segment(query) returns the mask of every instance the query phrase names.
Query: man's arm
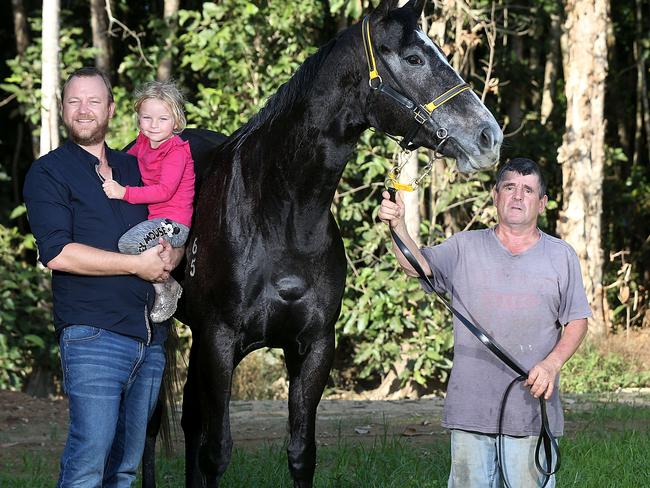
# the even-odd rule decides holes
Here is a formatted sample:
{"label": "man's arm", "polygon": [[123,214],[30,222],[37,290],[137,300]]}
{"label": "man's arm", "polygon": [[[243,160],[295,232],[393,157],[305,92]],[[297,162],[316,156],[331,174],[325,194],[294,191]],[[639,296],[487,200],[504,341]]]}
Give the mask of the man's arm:
{"label": "man's arm", "polygon": [[554,348],[545,359],[540,362],[530,370],[528,378],[524,384],[530,387],[531,394],[536,398],[540,397],[543,394],[546,401],[550,398],[554,390],[554,386],[556,378],[562,367],[576,351],[587,333],[587,318],[573,320],[567,323],[560,339]]}
{"label": "man's arm", "polygon": [[165,247],[159,245],[138,255],[130,255],[102,250],[86,245],[73,242],[65,245],[59,254],[47,263],[47,267],[52,270],[61,271],[75,274],[95,276],[122,275],[135,275],[147,281],[165,281],[169,276],[169,272],[172,268],[169,262],[166,263],[161,255]]}
{"label": "man's arm", "polygon": [[[379,219],[390,226],[404,243],[416,258],[426,275],[431,276],[432,273],[428,263],[407,231],[404,219],[404,205],[399,192],[396,195],[396,202],[391,202],[389,191],[384,191],[382,195],[383,199],[378,214]],[[394,241],[391,237],[395,254],[398,262],[408,276],[419,277],[419,275],[411,265],[399,249]]]}

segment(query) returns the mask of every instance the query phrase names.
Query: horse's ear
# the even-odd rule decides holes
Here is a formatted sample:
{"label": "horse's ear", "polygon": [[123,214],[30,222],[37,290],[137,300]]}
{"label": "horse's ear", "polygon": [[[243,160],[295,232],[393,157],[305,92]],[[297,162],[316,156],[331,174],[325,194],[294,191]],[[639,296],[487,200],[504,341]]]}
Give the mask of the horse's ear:
{"label": "horse's ear", "polygon": [[418,18],[419,19],[422,13],[424,7],[425,1],[426,0],[409,0],[408,4],[413,10],[415,14],[416,18]]}
{"label": "horse's ear", "polygon": [[390,11],[394,9],[399,7],[400,0],[381,0],[377,7],[372,11],[371,16],[376,19],[380,19],[386,17]]}
{"label": "horse's ear", "polygon": [[391,10],[404,7],[411,8],[415,14],[416,18],[420,17],[424,7],[425,0],[381,0],[378,6],[373,11],[371,15],[376,19],[384,18]]}

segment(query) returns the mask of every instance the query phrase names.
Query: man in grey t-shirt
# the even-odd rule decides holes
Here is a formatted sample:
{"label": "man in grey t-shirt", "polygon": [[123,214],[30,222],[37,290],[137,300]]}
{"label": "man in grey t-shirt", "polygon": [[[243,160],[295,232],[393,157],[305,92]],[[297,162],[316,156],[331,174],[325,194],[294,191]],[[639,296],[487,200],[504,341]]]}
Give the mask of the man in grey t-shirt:
{"label": "man in grey t-shirt", "polygon": [[[547,200],[545,184],[538,165],[529,159],[515,158],[499,168],[493,193],[499,224],[494,228],[458,233],[437,246],[418,249],[406,231],[403,204],[398,195],[396,204],[390,201],[385,191],[378,218],[390,225],[411,250],[440,293],[449,293],[453,305],[459,312],[481,326],[530,373],[527,381],[515,385],[508,399],[504,414],[501,460],[507,482],[512,488],[541,486],[545,478],[535,468],[534,452],[540,427],[539,397],[543,395],[548,402],[548,415],[552,432],[558,436],[563,434],[563,415],[558,395],[559,371],[579,346],[587,330],[587,319],[591,314],[583,286],[577,254],[566,242],[548,235],[537,228],[537,218],[544,211]],[[454,360],[446,396],[443,425],[451,430],[452,463],[448,487],[460,488],[497,487],[501,482],[498,466],[497,436],[500,407],[504,392],[516,375],[454,318]],[[419,276],[396,246],[397,260],[409,276]],[[552,476],[546,486],[553,487],[556,481]]]}

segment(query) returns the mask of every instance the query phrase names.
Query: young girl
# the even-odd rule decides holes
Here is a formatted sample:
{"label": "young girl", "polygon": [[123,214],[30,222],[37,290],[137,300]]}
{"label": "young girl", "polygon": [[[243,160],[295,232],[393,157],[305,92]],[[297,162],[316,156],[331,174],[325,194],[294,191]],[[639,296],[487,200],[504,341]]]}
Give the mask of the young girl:
{"label": "young girl", "polygon": [[[105,180],[102,187],[110,199],[122,199],[133,204],[148,204],[148,220],[132,228],[120,238],[118,245],[120,252],[128,254],[137,254],[157,245],[161,236],[175,248],[184,245],[189,232],[193,209],[195,173],[189,145],[177,135],[185,128],[186,121],[183,109],[183,96],[173,83],[153,81],[145,84],[136,93],[135,109],[137,113],[140,132],[134,145],[128,152],[137,157],[144,187],[122,186],[112,179]],[[161,322],[173,316],[182,290],[180,285],[171,277],[165,283],[155,284],[156,298],[149,318],[155,323]]]}

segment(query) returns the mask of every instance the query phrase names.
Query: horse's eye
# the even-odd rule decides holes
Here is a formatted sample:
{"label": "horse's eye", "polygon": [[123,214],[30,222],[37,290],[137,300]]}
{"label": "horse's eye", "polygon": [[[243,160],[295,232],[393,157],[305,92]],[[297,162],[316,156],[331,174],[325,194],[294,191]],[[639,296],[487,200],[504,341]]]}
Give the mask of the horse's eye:
{"label": "horse's eye", "polygon": [[415,55],[411,55],[407,57],[406,60],[410,65],[414,65],[414,66],[418,65],[422,65],[423,63],[422,59],[419,56]]}

